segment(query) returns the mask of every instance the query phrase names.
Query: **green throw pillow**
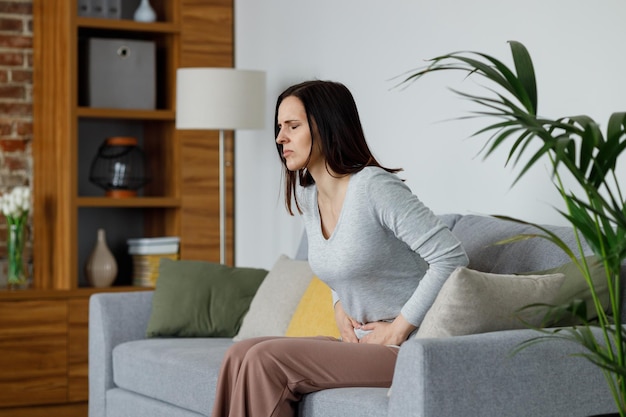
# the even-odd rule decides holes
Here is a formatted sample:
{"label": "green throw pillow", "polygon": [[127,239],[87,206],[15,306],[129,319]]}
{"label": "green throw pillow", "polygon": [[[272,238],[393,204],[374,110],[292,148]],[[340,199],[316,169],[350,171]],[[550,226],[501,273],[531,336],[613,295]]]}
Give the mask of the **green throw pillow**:
{"label": "green throw pillow", "polygon": [[153,297],[151,315],[146,333],[147,337],[233,337],[239,330],[242,321],[258,288],[269,271],[263,269],[232,267],[220,264],[201,261],[177,260],[164,259],[160,261],[159,272]]}
{"label": "green throw pillow", "polygon": [[[589,287],[582,273],[579,269],[572,261],[558,267],[541,271],[530,272],[527,274],[549,274],[562,273],[565,275],[565,279],[552,305],[562,305],[567,304],[575,300],[582,300],[586,305],[587,319],[592,319],[597,317],[597,315]],[[610,300],[605,270],[603,265],[594,254],[585,258],[588,264],[591,278],[597,295],[605,312],[610,307]],[[579,324],[579,321],[570,319],[551,324],[555,326],[563,326]]]}

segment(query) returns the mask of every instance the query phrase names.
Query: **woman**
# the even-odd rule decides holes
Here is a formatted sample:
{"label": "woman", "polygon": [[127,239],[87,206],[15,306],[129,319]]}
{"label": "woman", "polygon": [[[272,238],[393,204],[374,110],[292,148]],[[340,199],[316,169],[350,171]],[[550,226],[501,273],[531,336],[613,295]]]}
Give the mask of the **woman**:
{"label": "woman", "polygon": [[276,417],[293,416],[299,399],[305,394],[323,389],[349,386],[372,387],[390,387],[399,346],[417,329],[444,282],[455,268],[467,264],[467,258],[459,242],[429,209],[425,207],[396,175],[399,170],[382,167],[373,156],[366,142],[354,100],[348,89],[338,82],[308,81],[288,88],[277,99],[275,133],[278,152],[284,166],[286,208],[293,216],[292,201],[303,217],[309,244],[309,262],[315,274],[332,288],[336,322],[341,334],[340,340],[329,337],[299,338],[256,338],[235,343],[226,354],[219,379],[213,416],[243,416]]}

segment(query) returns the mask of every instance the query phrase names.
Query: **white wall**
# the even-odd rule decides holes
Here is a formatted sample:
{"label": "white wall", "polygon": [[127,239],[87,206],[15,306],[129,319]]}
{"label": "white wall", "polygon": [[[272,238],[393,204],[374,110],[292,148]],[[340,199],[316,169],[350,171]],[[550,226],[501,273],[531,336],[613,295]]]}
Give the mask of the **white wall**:
{"label": "white wall", "polygon": [[468,138],[477,127],[485,125],[485,120],[466,122],[444,120],[466,115],[471,106],[450,92],[447,87],[464,89],[473,85],[473,81],[464,81],[460,73],[431,76],[404,90],[393,88],[399,75],[423,65],[425,59],[462,49],[485,52],[511,64],[508,40],[517,40],[525,44],[534,60],[539,92],[539,112],[548,118],[585,113],[605,125],[610,112],[626,110],[626,82],[623,77],[626,61],[623,44],[626,39],[626,3],[622,0],[528,0],[524,2],[509,0],[314,0],[235,0],[235,33],[236,67],[265,70],[268,76],[267,125],[264,131],[239,131],[236,144],[236,265],[270,268],[279,254],[294,255],[302,228],[300,218],[286,215],[282,199],[280,166],[273,141],[273,116],[276,96],[288,85],[311,78],[336,80],[345,83],[355,95],[370,146],[383,165],[405,168],[402,175],[416,194],[436,212],[504,214],[544,223],[564,223],[554,209],[560,203],[546,170],[538,167],[514,187],[510,188],[516,172],[504,166],[504,153],[484,161],[476,156],[485,138]]}

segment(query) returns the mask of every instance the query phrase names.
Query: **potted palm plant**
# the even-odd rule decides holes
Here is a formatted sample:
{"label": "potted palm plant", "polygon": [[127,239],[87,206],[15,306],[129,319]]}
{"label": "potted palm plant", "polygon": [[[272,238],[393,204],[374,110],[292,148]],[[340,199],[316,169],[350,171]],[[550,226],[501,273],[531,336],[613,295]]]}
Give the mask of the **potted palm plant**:
{"label": "potted palm plant", "polygon": [[[487,117],[490,123],[473,135],[487,136],[487,143],[483,150],[485,158],[491,156],[494,150],[508,146],[507,163],[522,165],[514,184],[540,161],[548,160],[552,169],[552,182],[564,202],[564,209],[558,211],[572,225],[579,242],[578,248],[569,248],[556,236],[537,224],[538,233],[532,236],[548,239],[562,248],[577,265],[585,277],[596,308],[597,319],[588,321],[586,312],[579,308],[582,304],[574,302],[566,306],[555,306],[549,313],[568,311],[577,316],[582,324],[567,328],[542,329],[539,338],[529,341],[526,345],[553,338],[562,338],[580,344],[583,348],[581,356],[601,367],[621,417],[626,417],[626,332],[622,326],[620,267],[626,256],[626,201],[616,172],[620,156],[626,150],[626,112],[614,113],[609,117],[605,135],[598,124],[588,116],[582,115],[552,119],[537,114],[537,91],[535,73],[531,57],[523,44],[511,40],[510,45],[514,68],[510,68],[499,60],[484,53],[465,51],[451,53],[431,59],[427,66],[410,72],[401,84],[407,85],[429,74],[444,71],[460,71],[470,77],[478,77],[488,82],[487,93],[483,95],[452,90],[457,94],[469,100],[480,108],[468,117]],[[583,238],[602,263],[609,289],[610,306],[605,312],[598,298],[581,243]],[[563,182],[564,175],[571,176],[581,188],[575,192],[570,190]],[[531,236],[516,236],[510,240],[525,239]]]}

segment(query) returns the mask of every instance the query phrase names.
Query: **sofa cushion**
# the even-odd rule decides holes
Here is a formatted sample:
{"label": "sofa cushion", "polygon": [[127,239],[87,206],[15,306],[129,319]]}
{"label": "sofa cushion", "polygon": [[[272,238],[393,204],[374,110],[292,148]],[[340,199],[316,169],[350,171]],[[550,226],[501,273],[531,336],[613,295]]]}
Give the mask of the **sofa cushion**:
{"label": "sofa cushion", "polygon": [[271,269],[256,293],[244,318],[240,330],[234,339],[238,341],[253,337],[268,336],[284,336],[287,329],[300,300],[314,275],[307,261],[301,260],[293,260],[282,254]]}
{"label": "sofa cushion", "polygon": [[346,417],[350,416],[367,417],[384,417],[388,415],[387,411],[388,405],[387,388],[363,388],[343,388],[329,389],[316,392],[304,396],[299,405],[299,416],[314,417]]}
{"label": "sofa cushion", "polygon": [[160,399],[151,398],[119,388],[116,388],[106,391],[106,417],[205,417],[207,416],[158,400]]}
{"label": "sofa cushion", "polygon": [[291,319],[285,335],[289,337],[328,336],[339,338],[340,334],[335,320],[332,295],[331,290],[326,284],[317,277],[313,277],[307,289],[301,299]]}
{"label": "sofa cushion", "polygon": [[553,303],[565,278],[564,274],[522,276],[485,273],[462,267],[455,270],[444,284],[434,303],[427,313],[416,335],[417,338],[447,337],[511,329],[518,329],[527,327],[526,323],[539,326],[544,315],[542,309],[523,309],[527,306],[538,303],[547,304]]}
{"label": "sofa cushion", "polygon": [[153,297],[151,315],[147,330],[147,337],[167,336],[194,337],[232,337],[238,332],[243,318],[259,286],[268,272],[266,269],[233,267],[215,263],[201,261],[161,259],[159,272]]}
{"label": "sofa cushion", "polygon": [[116,346],[113,351],[113,368],[114,382],[119,387],[149,397],[156,398],[167,403],[206,415],[210,414],[213,405],[218,374],[224,354],[233,342],[231,338],[184,338],[158,339],[154,338],[127,342]]}

